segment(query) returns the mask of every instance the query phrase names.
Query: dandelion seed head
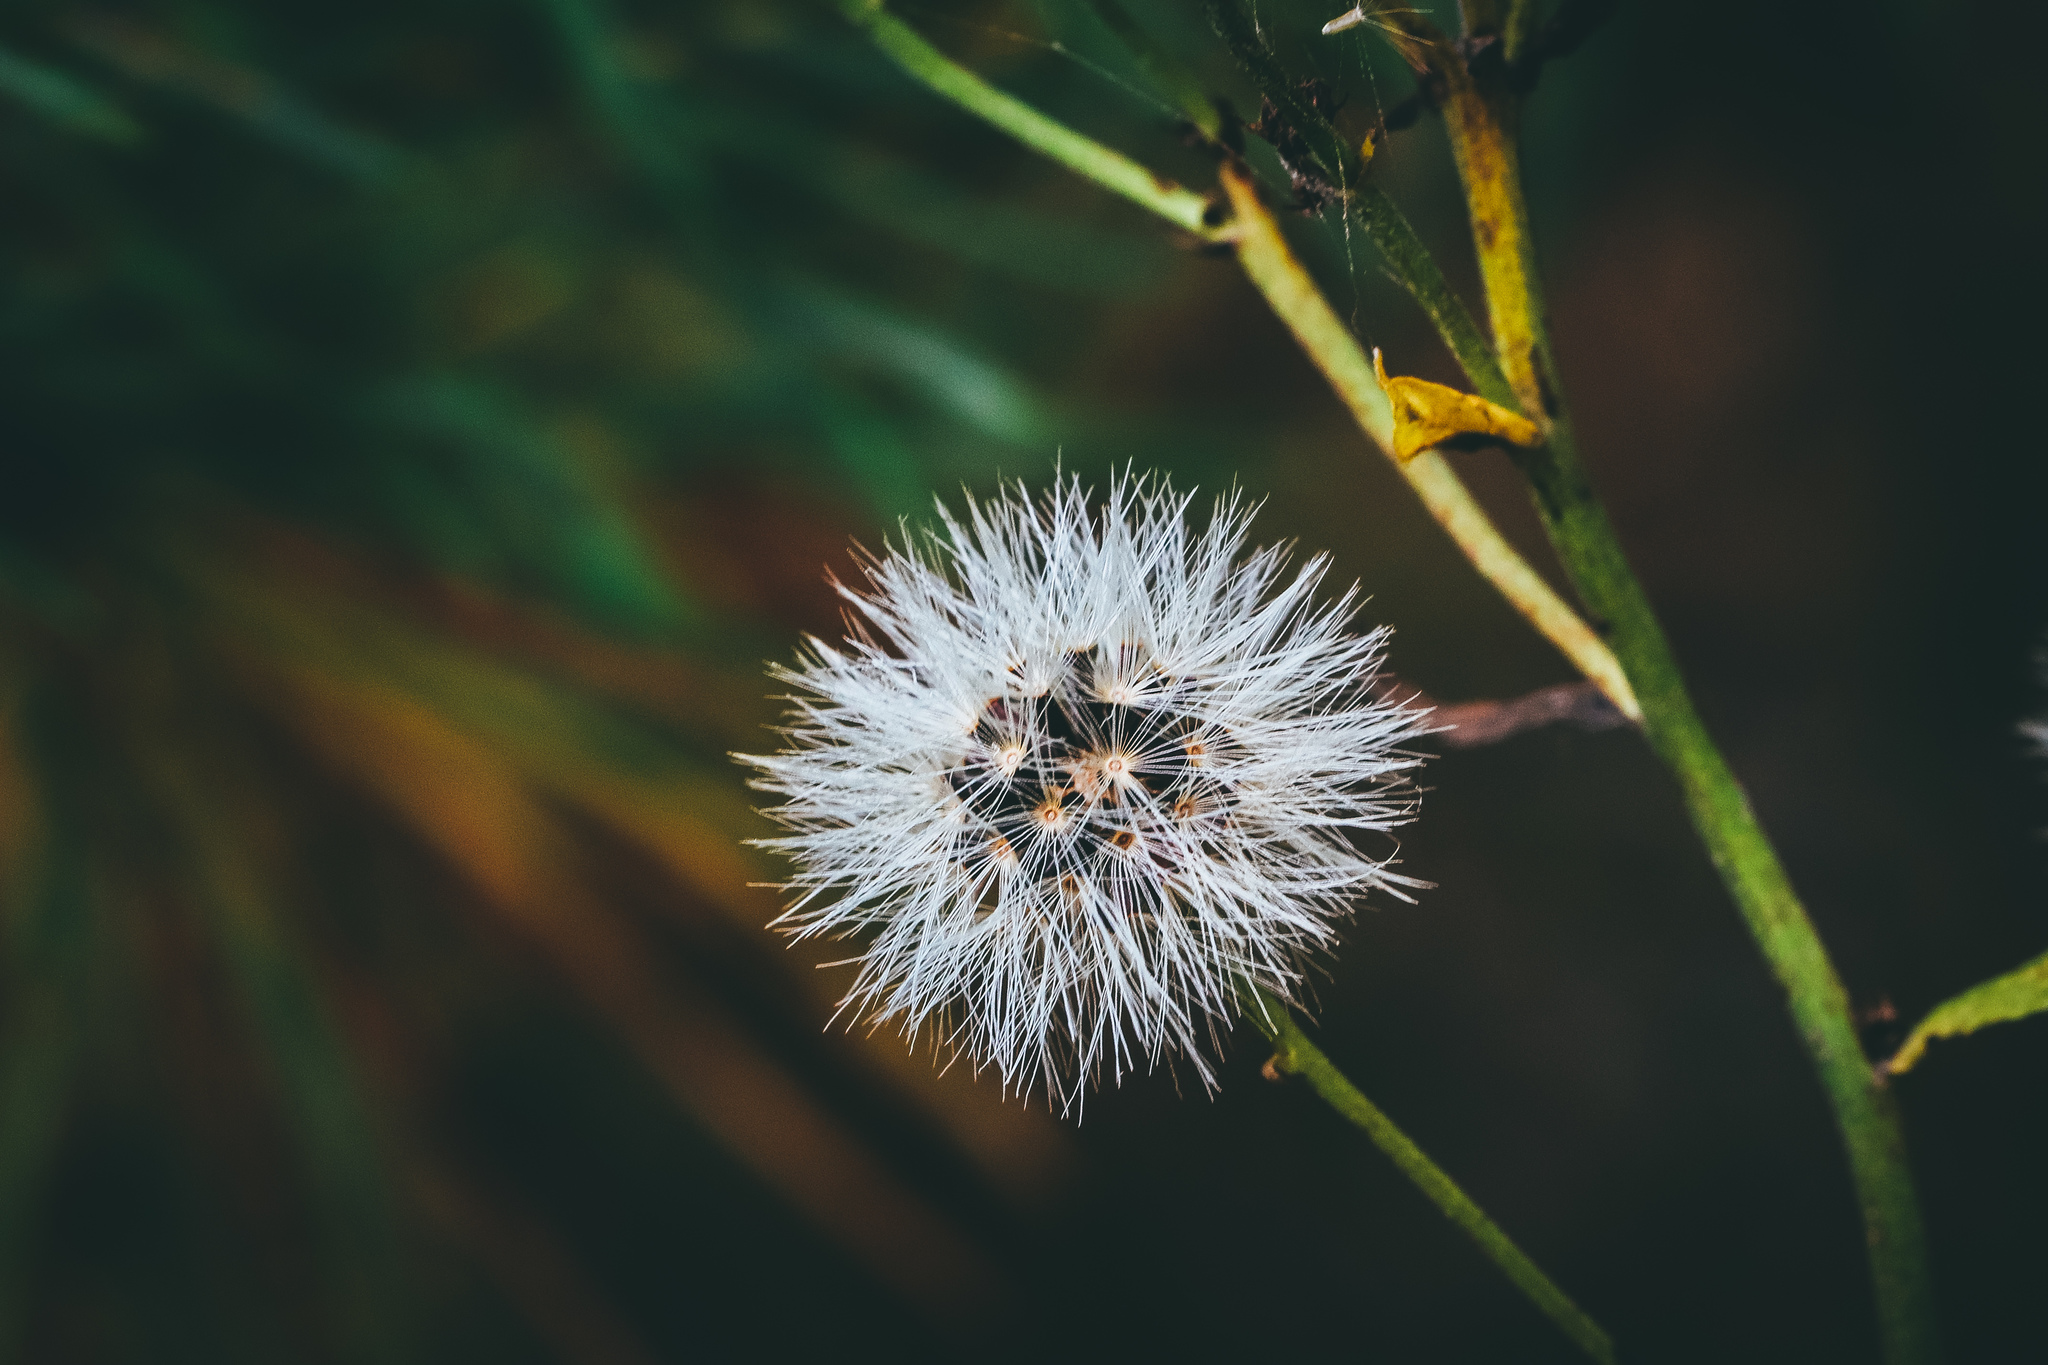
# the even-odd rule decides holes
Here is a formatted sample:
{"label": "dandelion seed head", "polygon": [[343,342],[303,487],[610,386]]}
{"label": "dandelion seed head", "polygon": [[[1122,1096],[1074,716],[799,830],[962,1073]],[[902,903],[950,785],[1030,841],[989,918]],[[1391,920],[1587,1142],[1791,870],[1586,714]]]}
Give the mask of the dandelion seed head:
{"label": "dandelion seed head", "polygon": [[1386,629],[1354,631],[1358,590],[1319,600],[1328,561],[1314,557],[1289,577],[1283,548],[1246,549],[1251,507],[1226,496],[1200,530],[1189,527],[1189,499],[1158,478],[1116,477],[1099,508],[1071,476],[1036,501],[1019,485],[956,516],[941,506],[939,527],[867,561],[867,585],[840,588],[857,613],[855,635],[838,647],[811,640],[796,667],[775,670],[792,691],[786,750],[746,757],[787,834],[761,842],[793,860],[792,903],[775,924],[798,938],[862,935],[868,942],[841,1010],[858,1022],[890,1024],[1000,1073],[1005,1086],[1071,1108],[1090,1084],[1180,1057],[1213,1089],[1215,1049],[1248,980],[1294,1002],[1311,956],[1329,948],[1360,895],[1376,888],[1401,897],[1420,883],[1392,871],[1389,831],[1411,815],[1413,754],[1402,747],[1427,729],[1424,716],[1375,695]]}

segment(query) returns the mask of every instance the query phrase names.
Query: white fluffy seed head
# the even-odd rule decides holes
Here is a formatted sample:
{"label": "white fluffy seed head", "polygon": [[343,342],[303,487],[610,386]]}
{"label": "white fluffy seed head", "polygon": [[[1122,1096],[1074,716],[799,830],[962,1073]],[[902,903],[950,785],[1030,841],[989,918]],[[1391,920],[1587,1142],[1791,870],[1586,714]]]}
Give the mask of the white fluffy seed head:
{"label": "white fluffy seed head", "polygon": [[1318,556],[1287,580],[1283,549],[1245,550],[1251,508],[1223,498],[1204,529],[1189,529],[1188,499],[1160,479],[1122,476],[1099,511],[1072,477],[1035,503],[1020,485],[956,518],[941,507],[941,528],[869,561],[867,590],[841,589],[860,617],[855,637],[836,648],[812,639],[798,667],[774,672],[796,690],[784,753],[741,757],[784,802],[769,813],[791,832],[763,842],[795,861],[794,902],[775,924],[798,937],[862,935],[867,945],[841,1010],[936,1040],[1025,1093],[1041,1081],[1051,1102],[1070,1108],[1090,1082],[1183,1055],[1208,1087],[1216,1075],[1205,1049],[1236,1014],[1246,980],[1296,1000],[1309,954],[1330,946],[1358,895],[1417,886],[1359,844],[1407,820],[1414,802],[1405,775],[1420,760],[1401,746],[1425,731],[1424,714],[1379,700],[1372,689],[1387,630],[1352,633],[1359,593],[1315,600],[1328,563]]}

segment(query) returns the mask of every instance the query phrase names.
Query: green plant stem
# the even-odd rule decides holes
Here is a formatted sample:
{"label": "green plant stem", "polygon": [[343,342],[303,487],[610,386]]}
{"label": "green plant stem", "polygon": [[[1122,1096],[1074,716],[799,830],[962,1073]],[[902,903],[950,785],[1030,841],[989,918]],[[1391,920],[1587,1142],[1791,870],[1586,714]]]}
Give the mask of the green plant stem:
{"label": "green plant stem", "polygon": [[[1402,472],[1480,570],[1631,715],[1642,715],[1652,745],[1678,777],[1691,817],[1756,940],[1788,995],[1791,1012],[1838,1118],[1864,1214],[1885,1355],[1891,1365],[1917,1365],[1939,1359],[1920,1219],[1896,1111],[1858,1043],[1845,991],[1745,797],[1694,711],[1662,631],[1579,464],[1561,399],[1532,264],[1514,146],[1454,55],[1440,63],[1452,76],[1452,133],[1474,220],[1497,346],[1489,348],[1393,205],[1369,186],[1358,188],[1346,149],[1321,117],[1287,94],[1284,73],[1247,64],[1289,119],[1299,119],[1319,160],[1325,157],[1398,281],[1418,298],[1482,395],[1546,423],[1549,444],[1523,458],[1547,532],[1582,598],[1612,645],[1573,641],[1572,614],[1504,542],[1445,465],[1426,454]],[[1207,222],[1209,201],[1066,129],[966,72],[881,10],[878,0],[842,0],[842,8],[916,79],[1080,173],[1206,238],[1219,235]],[[1363,429],[1384,443],[1384,404],[1355,344],[1299,269],[1273,253],[1262,276],[1246,249],[1263,231],[1255,216],[1229,225],[1248,272],[1343,397]],[[1211,7],[1234,50],[1270,56],[1249,25],[1230,28],[1241,7],[1225,0]]]}
{"label": "green plant stem", "polygon": [[1080,134],[996,88],[947,57],[908,26],[887,13],[880,0],[840,0],[840,10],[904,70],[928,88],[1086,178],[1126,198],[1190,232],[1207,238],[1212,232],[1206,219],[1212,203],[1207,197],[1155,174],[1135,161]]}
{"label": "green plant stem", "polygon": [[1362,149],[1352,147],[1316,105],[1304,83],[1288,75],[1240,0],[1206,0],[1205,6],[1212,26],[1261,94],[1296,135],[1303,164],[1292,167],[1323,181],[1329,188],[1347,194],[1363,180],[1366,162]]}
{"label": "green plant stem", "polygon": [[1786,997],[1796,1030],[1825,1089],[1845,1144],[1864,1223],[1885,1359],[1891,1365],[1932,1365],[1940,1356],[1922,1222],[1900,1121],[1892,1095],[1861,1048],[1847,992],[1745,794],[1696,713],[1663,633],[1577,460],[1568,432],[1554,431],[1550,445],[1525,462],[1550,535],[1591,613],[1606,624],[1608,638],[1641,697],[1648,740],[1679,780],[1691,821]]}
{"label": "green plant stem", "polygon": [[[1391,412],[1364,354],[1295,257],[1241,165],[1227,160],[1223,179],[1235,218],[1224,227],[1212,201],[1180,186],[1169,187],[1125,157],[1063,127],[960,67],[870,0],[844,0],[843,7],[912,78],[1084,175],[1210,240],[1231,240],[1247,274],[1335,387],[1363,430],[1391,460]],[[1641,711],[1612,652],[1503,537],[1446,462],[1432,451],[1395,466],[1476,569],[1633,721]],[[1496,390],[1511,399],[1479,331],[1393,204],[1375,191],[1400,257],[1438,283],[1437,303],[1461,318],[1472,367],[1494,375]]]}
{"label": "green plant stem", "polygon": [[1511,66],[1523,61],[1533,42],[1539,26],[1540,6],[1536,0],[1511,0],[1501,29],[1505,61]]}
{"label": "green plant stem", "polygon": [[1343,211],[1355,215],[1390,277],[1416,300],[1482,396],[1503,404],[1511,403],[1510,391],[1489,341],[1397,205],[1365,177],[1366,163],[1279,62],[1239,0],[1207,0],[1212,25],[1250,79],[1300,137],[1314,172],[1340,192]]}
{"label": "green plant stem", "polygon": [[1890,1092],[1862,1050],[1846,991],[1747,798],[1697,714],[1656,616],[1579,461],[1554,362],[1533,260],[1521,188],[1510,95],[1480,91],[1454,53],[1441,44],[1437,53],[1450,93],[1446,113],[1466,191],[1499,354],[1525,412],[1548,425],[1548,444],[1520,456],[1548,533],[1592,618],[1603,631],[1641,698],[1646,737],[1679,780],[1689,815],[1748,927],[1788,998],[1790,1013],[1833,1109],[1845,1145],[1864,1222],[1884,1357],[1892,1365],[1926,1365],[1940,1357],[1923,1229],[1900,1121]]}
{"label": "green plant stem", "polygon": [[1642,711],[1618,660],[1599,637],[1504,539],[1441,455],[1429,450],[1405,462],[1392,457],[1392,414],[1371,365],[1353,334],[1339,319],[1287,243],[1244,167],[1226,162],[1221,179],[1233,209],[1232,232],[1240,263],[1253,283],[1347,405],[1359,426],[1380,448],[1475,567],[1633,722]]}
{"label": "green plant stem", "polygon": [[1612,1365],[1615,1355],[1611,1337],[1544,1274],[1459,1186],[1343,1075],[1301,1029],[1287,1004],[1262,988],[1248,1015],[1274,1045],[1273,1070],[1302,1078],[1331,1107],[1365,1133],[1447,1218],[1468,1234],[1521,1292],[1593,1360]]}
{"label": "green plant stem", "polygon": [[1376,186],[1367,183],[1350,195],[1349,210],[1356,216],[1392,278],[1406,290],[1426,314],[1481,396],[1506,406],[1511,391],[1493,349],[1463,301],[1452,290],[1436,262],[1397,205]]}

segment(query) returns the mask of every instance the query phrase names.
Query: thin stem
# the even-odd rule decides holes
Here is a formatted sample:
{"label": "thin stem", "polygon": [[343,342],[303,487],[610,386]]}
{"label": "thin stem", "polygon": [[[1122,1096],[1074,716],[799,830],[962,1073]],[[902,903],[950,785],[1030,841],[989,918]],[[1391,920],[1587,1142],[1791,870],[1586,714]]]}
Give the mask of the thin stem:
{"label": "thin stem", "polygon": [[1213,27],[1257,88],[1296,133],[1312,165],[1308,168],[1339,192],[1344,211],[1355,215],[1390,275],[1420,305],[1481,395],[1497,403],[1511,403],[1510,391],[1489,342],[1400,209],[1382,190],[1365,179],[1365,162],[1281,64],[1239,0],[1207,0]]}
{"label": "thin stem", "polygon": [[1539,29],[1540,7],[1536,0],[1511,0],[1506,17],[1501,29],[1505,62],[1511,67],[1524,61],[1533,45]]}
{"label": "thin stem", "polygon": [[1412,31],[1428,41],[1433,67],[1442,72],[1448,89],[1445,115],[1472,222],[1496,353],[1523,412],[1539,421],[1557,414],[1555,375],[1549,372],[1547,318],[1540,294],[1522,196],[1517,143],[1506,123],[1513,111],[1504,100],[1498,105],[1480,93],[1460,56],[1439,34],[1417,21]]}
{"label": "thin stem", "polygon": [[1366,163],[1362,149],[1352,147],[1314,102],[1309,87],[1286,72],[1241,0],[1207,0],[1206,8],[1211,24],[1258,90],[1296,136],[1295,156],[1300,164],[1291,167],[1322,181],[1331,189],[1345,194],[1362,181]]}
{"label": "thin stem", "polygon": [[940,52],[908,26],[887,13],[880,0],[841,0],[840,10],[904,70],[928,88],[1072,170],[1194,234],[1211,235],[1204,218],[1211,206],[1207,197],[1167,180],[1127,157],[1080,134],[991,85]]}
{"label": "thin stem", "polygon": [[1512,406],[1512,391],[1491,345],[1464,303],[1450,287],[1441,270],[1399,208],[1377,185],[1368,184],[1358,187],[1349,198],[1349,206],[1380,255],[1389,275],[1416,300],[1480,395],[1505,406]]}
{"label": "thin stem", "polygon": [[1864,1222],[1884,1357],[1892,1365],[1923,1365],[1941,1358],[1924,1235],[1901,1125],[1891,1094],[1862,1051],[1845,988],[1744,793],[1698,716],[1656,616],[1579,461],[1552,356],[1548,325],[1535,277],[1513,133],[1511,96],[1480,91],[1454,53],[1439,48],[1450,97],[1447,113],[1474,222],[1474,234],[1502,361],[1528,412],[1548,420],[1549,444],[1521,457],[1546,528],[1584,602],[1640,692],[1648,740],[1678,778],[1692,822],[1787,998],[1791,1015],[1833,1109],[1846,1147]]}
{"label": "thin stem", "polygon": [[1479,571],[1632,721],[1640,721],[1642,710],[1616,657],[1586,623],[1565,603],[1502,536],[1441,455],[1429,450],[1404,463],[1392,456],[1392,417],[1388,402],[1359,343],[1329,305],[1286,242],[1246,171],[1237,163],[1225,163],[1221,179],[1235,214],[1230,231],[1246,273],[1346,404],[1359,426],[1390,459],[1430,512]]}
{"label": "thin stem", "polygon": [[1287,1004],[1264,989],[1258,989],[1256,1005],[1248,1012],[1253,1022],[1275,1045],[1272,1067],[1281,1073],[1299,1076],[1338,1113],[1361,1129],[1447,1218],[1467,1233],[1522,1293],[1593,1360],[1613,1365],[1615,1355],[1611,1337],[1544,1274],[1455,1182],[1346,1078],[1302,1031]]}
{"label": "thin stem", "polygon": [[[1343,398],[1361,427],[1391,460],[1391,411],[1363,352],[1295,257],[1241,165],[1227,160],[1222,179],[1237,219],[1225,228],[1207,226],[1213,204],[1192,191],[1164,184],[1134,162],[1060,125],[953,62],[870,0],[843,0],[843,7],[912,77],[1086,176],[1207,238],[1234,240],[1241,265]],[[1504,538],[1441,456],[1428,452],[1395,466],[1473,565],[1631,720],[1639,720],[1641,710],[1613,653]],[[1491,376],[1493,390],[1513,402],[1479,331],[1391,201],[1368,187],[1394,249],[1389,262],[1405,262],[1411,279],[1437,282],[1433,299],[1461,319],[1469,367]],[[1143,178],[1145,193],[1132,193],[1124,187],[1125,171]]]}

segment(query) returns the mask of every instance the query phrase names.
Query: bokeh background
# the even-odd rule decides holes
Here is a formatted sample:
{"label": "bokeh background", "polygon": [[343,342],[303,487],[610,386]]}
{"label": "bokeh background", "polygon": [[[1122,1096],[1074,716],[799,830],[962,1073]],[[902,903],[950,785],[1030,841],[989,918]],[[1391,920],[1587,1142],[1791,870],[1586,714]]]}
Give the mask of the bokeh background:
{"label": "bokeh background", "polygon": [[[763,664],[840,620],[823,573],[960,488],[1135,464],[1264,498],[1260,534],[1327,550],[1371,591],[1401,678],[1447,701],[1512,695],[1567,672],[1449,550],[1233,269],[914,89],[821,4],[798,0],[372,0],[336,7],[221,0],[18,0],[0,12],[0,1334],[0,1357],[40,1362],[1202,1359],[1568,1360],[1569,1349],[1365,1143],[1303,1092],[1262,1082],[1257,1039],[1241,1029],[1214,1099],[1164,1073],[1093,1097],[1076,1124],[880,1036],[820,1029],[848,973],[766,932],[776,868],[739,842],[765,830],[726,752],[774,744]],[[2014,727],[2048,707],[2034,655],[2048,618],[2040,408],[2042,23],[2025,5],[1893,0],[1752,7],[1628,4],[1533,97],[1527,165],[1566,374],[1593,469],[1698,692],[1861,1005],[1901,1019],[2048,947],[2048,769]],[[1643,1361],[1873,1359],[1857,1220],[1827,1114],[1772,987],[1647,750],[1631,734],[1546,731],[1437,760],[1403,859],[1434,891],[1363,912],[1320,989],[1319,1037],[1345,1067]],[[1941,1045],[1901,1084],[1954,1358],[2006,1362],[2036,1351],[2048,1253],[2048,1018]],[[900,12],[1008,88],[1192,184],[1206,168],[1081,3],[926,4]],[[1340,224],[1297,218],[1297,240],[1361,335],[1407,371],[1452,379],[1442,349]],[[1332,82],[1360,127],[1413,84],[1367,37],[1313,38],[1338,1],[1258,0],[1288,60]],[[1428,117],[1382,149],[1379,172],[1467,292],[1474,281],[1441,127]],[[1219,90],[1250,104],[1191,3],[1128,3]],[[1505,460],[1481,452],[1460,467],[1534,556],[1541,538]]]}

